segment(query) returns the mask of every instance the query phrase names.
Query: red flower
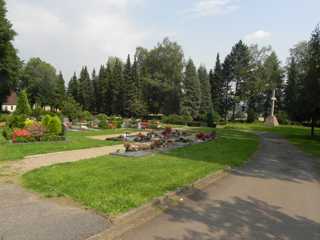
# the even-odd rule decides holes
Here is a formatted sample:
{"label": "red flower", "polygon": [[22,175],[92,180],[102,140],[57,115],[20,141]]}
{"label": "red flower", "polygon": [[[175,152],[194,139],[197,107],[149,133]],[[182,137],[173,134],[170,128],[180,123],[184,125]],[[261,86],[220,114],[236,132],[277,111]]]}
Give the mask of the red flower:
{"label": "red flower", "polygon": [[32,135],[28,130],[24,129],[17,129],[15,130],[14,131],[12,137],[13,142],[16,142],[16,139],[17,137],[26,138],[26,139],[31,137]]}

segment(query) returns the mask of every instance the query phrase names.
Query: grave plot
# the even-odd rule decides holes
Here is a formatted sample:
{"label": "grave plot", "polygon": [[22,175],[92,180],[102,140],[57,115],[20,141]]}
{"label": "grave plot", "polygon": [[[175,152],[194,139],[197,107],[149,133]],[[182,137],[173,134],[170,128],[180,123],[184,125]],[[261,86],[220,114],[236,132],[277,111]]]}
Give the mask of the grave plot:
{"label": "grave plot", "polygon": [[189,131],[178,130],[170,128],[165,128],[164,130],[156,131],[151,131],[147,133],[139,133],[134,135],[124,134],[118,137],[114,138],[109,138],[105,140],[122,141],[124,144],[125,150],[120,150],[111,154],[113,155],[133,157],[139,157],[148,155],[152,154],[156,152],[165,152],[177,148],[185,147],[191,145],[211,141],[216,139],[216,132],[206,133],[201,133],[203,132],[196,133]]}

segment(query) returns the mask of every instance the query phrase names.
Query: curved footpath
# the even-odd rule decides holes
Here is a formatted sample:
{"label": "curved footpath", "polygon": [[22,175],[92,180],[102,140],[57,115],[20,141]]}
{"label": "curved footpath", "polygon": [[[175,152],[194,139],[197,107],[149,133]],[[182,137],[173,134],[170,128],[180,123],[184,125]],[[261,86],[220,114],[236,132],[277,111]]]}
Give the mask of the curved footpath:
{"label": "curved footpath", "polygon": [[268,133],[261,133],[262,142],[261,149],[250,164],[240,170],[233,171],[231,175],[219,181],[196,196],[192,196],[185,200],[184,204],[169,210],[151,221],[126,234],[120,239],[127,240],[239,240],[320,240],[320,173],[319,160],[307,156],[285,140]]}
{"label": "curved footpath", "polygon": [[[247,166],[236,171],[197,194],[186,199],[183,205],[170,209],[149,222],[127,233],[120,239],[127,240],[236,240],[240,239],[253,240],[320,240],[320,173],[319,160],[307,156],[286,141],[274,135],[263,132],[261,148],[254,158]],[[71,204],[60,203],[49,199],[44,199],[27,191],[15,184],[0,184],[0,240],[84,240],[91,236],[103,231],[110,226],[104,217]],[[85,158],[106,153],[110,148],[101,148],[97,153],[87,149],[54,154],[48,154],[30,157],[17,164],[14,168],[20,173],[43,166],[69,161],[76,161]],[[91,156],[83,156],[84,151]]]}

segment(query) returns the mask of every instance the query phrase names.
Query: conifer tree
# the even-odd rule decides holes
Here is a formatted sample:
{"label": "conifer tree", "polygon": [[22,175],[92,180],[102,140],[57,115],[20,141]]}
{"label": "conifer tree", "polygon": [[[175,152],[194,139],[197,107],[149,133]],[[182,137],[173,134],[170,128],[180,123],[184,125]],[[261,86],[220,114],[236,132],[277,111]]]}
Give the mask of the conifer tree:
{"label": "conifer tree", "polygon": [[72,98],[78,102],[79,102],[79,82],[77,78],[76,73],[74,73],[73,77],[71,79],[68,84],[68,91],[67,89],[68,96],[72,97]]}
{"label": "conifer tree", "polygon": [[200,104],[201,98],[201,94],[199,78],[198,77],[196,68],[192,60],[190,58],[187,63],[184,75],[183,88],[183,94],[181,108],[181,114],[186,115],[188,115],[195,119],[199,117]]}
{"label": "conifer tree", "polygon": [[17,107],[15,113],[15,114],[22,115],[27,115],[27,116],[31,114],[32,112],[32,110],[28,100],[27,94],[26,90],[22,90],[19,94],[18,96],[17,103]]}
{"label": "conifer tree", "polygon": [[99,100],[98,111],[101,113],[107,113],[108,103],[108,81],[106,73],[106,67],[103,65],[101,65],[99,72],[98,81],[97,79],[99,88],[97,92],[97,96]]}
{"label": "conifer tree", "polygon": [[16,85],[19,78],[19,72],[22,64],[17,55],[17,52],[13,45],[13,41],[16,34],[12,28],[11,24],[7,18],[7,14],[6,5],[4,0],[0,0],[0,105],[6,98],[10,94],[10,90],[15,90]]}
{"label": "conifer tree", "polygon": [[92,75],[91,79],[92,77],[93,93],[93,106],[92,110],[95,112],[99,112],[99,106],[100,102],[99,93],[98,77],[96,73],[96,71],[97,70],[93,69]]}
{"label": "conifer tree", "polygon": [[210,78],[211,92],[213,109],[221,115],[223,115],[224,95],[223,97],[224,90],[223,92],[224,84],[222,66],[220,60],[220,56],[221,55],[217,54],[215,67],[214,71],[210,71],[209,78]]}
{"label": "conifer tree", "polygon": [[55,96],[56,100],[55,103],[55,107],[61,109],[62,105],[62,104],[66,96],[65,80],[64,79],[62,72],[59,72],[59,74],[56,82],[55,89]]}
{"label": "conifer tree", "polygon": [[235,88],[234,91],[233,100],[232,119],[235,120],[236,106],[242,100],[244,100],[244,98],[246,82],[249,81],[250,75],[250,62],[251,58],[249,48],[240,40],[232,49],[230,56],[232,61],[231,60],[232,66],[233,76],[233,80]]}
{"label": "conifer tree", "polygon": [[291,120],[298,120],[299,118],[299,107],[298,109],[299,103],[299,98],[301,93],[299,90],[299,75],[296,62],[294,58],[291,58],[287,71],[288,76],[287,83],[285,89],[285,102],[286,110]]}
{"label": "conifer tree", "polygon": [[84,108],[84,109],[89,111],[92,110],[93,106],[93,101],[92,101],[94,93],[93,92],[93,85],[89,74],[86,66],[84,67],[83,67],[80,74],[79,83],[79,99],[80,103]]}
{"label": "conifer tree", "polygon": [[209,76],[207,71],[205,67],[204,66],[200,66],[198,70],[198,74],[200,83],[201,93],[200,114],[205,115],[213,111],[212,102],[211,92],[211,88],[209,80]]}
{"label": "conifer tree", "polygon": [[230,86],[233,79],[233,75],[232,58],[230,55],[227,55],[222,66],[223,86],[222,90],[223,98],[223,103],[222,108],[223,116],[225,121],[228,121],[228,114],[233,104],[231,86]]}
{"label": "conifer tree", "polygon": [[132,68],[131,64],[130,55],[128,55],[127,61],[125,66],[124,69],[124,89],[123,87],[124,93],[124,109],[123,107],[124,112],[123,112],[125,116],[130,117],[135,116],[135,108],[134,110],[137,94],[136,96],[137,91],[136,86],[134,79],[132,75]]}
{"label": "conifer tree", "polygon": [[310,120],[311,124],[311,136],[315,136],[315,127],[316,123],[320,118],[320,25],[318,25],[313,32],[310,40],[308,46],[308,54],[306,64],[306,77],[303,86],[304,105],[303,106],[302,112],[304,112],[307,120]]}

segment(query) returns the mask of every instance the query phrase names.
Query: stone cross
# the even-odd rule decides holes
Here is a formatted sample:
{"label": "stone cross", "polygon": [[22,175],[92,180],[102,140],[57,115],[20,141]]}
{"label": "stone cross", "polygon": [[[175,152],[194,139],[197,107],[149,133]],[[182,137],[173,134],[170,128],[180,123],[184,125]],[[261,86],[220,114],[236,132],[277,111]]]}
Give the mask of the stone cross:
{"label": "stone cross", "polygon": [[272,118],[274,116],[275,108],[275,102],[277,101],[276,97],[276,93],[275,88],[273,91],[271,100],[272,100],[271,114]]}

